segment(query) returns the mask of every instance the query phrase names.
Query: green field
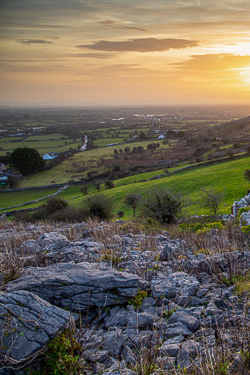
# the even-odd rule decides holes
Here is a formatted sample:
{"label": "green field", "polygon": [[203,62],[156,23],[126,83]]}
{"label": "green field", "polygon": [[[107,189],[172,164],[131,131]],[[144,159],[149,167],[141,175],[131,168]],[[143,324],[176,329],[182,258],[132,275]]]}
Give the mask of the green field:
{"label": "green field", "polygon": [[[78,145],[81,144],[81,140],[79,137],[73,144],[72,140],[59,134],[51,134],[47,135],[37,135],[28,137],[24,142],[21,137],[16,137],[0,138],[0,155],[4,155],[8,152],[12,152],[15,149],[19,147],[26,147],[35,148],[42,156],[46,153],[51,151],[56,153],[61,152],[67,151],[71,148],[77,148]],[[64,139],[60,139],[63,137]]]}
{"label": "green field", "polygon": [[[220,191],[225,191],[224,205],[219,209],[218,214],[230,214],[233,202],[240,199],[245,195],[250,184],[244,180],[243,174],[244,170],[250,168],[250,157],[246,157],[241,159],[228,161],[210,166],[202,167],[192,170],[180,172],[174,175],[169,175],[163,178],[151,181],[141,182],[138,180],[150,178],[154,175],[162,173],[164,171],[159,171],[147,173],[126,178],[115,181],[115,189],[106,190],[103,184],[101,191],[113,200],[115,204],[114,215],[120,210],[125,213],[125,218],[132,216],[132,210],[124,204],[124,199],[127,194],[134,192],[140,192],[144,197],[149,195],[153,188],[161,187],[167,188],[171,190],[175,193],[181,193],[189,203],[184,209],[184,213],[190,215],[195,215],[208,214],[209,212],[200,208],[201,198],[201,188],[213,188]],[[70,202],[74,207],[82,207],[86,198],[80,191],[81,185],[77,185],[65,189],[60,195]],[[5,193],[0,196],[3,200],[9,199],[5,206],[17,204],[21,201],[20,193]],[[23,198],[24,202],[31,199],[31,192],[24,192]],[[90,185],[89,193],[95,193],[94,185]],[[44,196],[46,195],[44,190],[37,190],[36,194],[43,192]],[[78,197],[72,200],[70,199]]]}
{"label": "green field", "polygon": [[0,193],[0,211],[4,211],[6,207],[10,207],[15,205],[19,205],[29,201],[37,200],[38,199],[54,193],[60,189],[58,188],[53,188],[51,189],[43,189],[33,190],[14,192]]}

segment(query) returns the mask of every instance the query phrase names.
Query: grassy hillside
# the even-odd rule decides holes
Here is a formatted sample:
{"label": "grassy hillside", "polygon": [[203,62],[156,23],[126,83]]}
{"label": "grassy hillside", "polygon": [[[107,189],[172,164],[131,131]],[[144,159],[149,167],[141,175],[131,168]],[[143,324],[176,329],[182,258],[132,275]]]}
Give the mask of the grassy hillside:
{"label": "grassy hillside", "polygon": [[[59,165],[50,170],[25,177],[20,183],[20,187],[40,186],[42,185],[54,183],[66,183],[70,180],[74,179],[76,181],[86,177],[87,173],[87,169],[91,168],[99,173],[103,172],[107,168],[101,163],[101,159],[112,159],[114,164],[121,164],[129,166],[129,161],[127,156],[124,152],[117,161],[113,159],[114,155],[114,149],[123,149],[128,146],[132,149],[134,147],[142,146],[146,149],[148,142],[135,142],[127,144],[107,147],[90,150],[78,153],[69,158]],[[137,158],[141,157],[141,154],[129,154],[129,158]],[[163,145],[161,141],[161,149],[168,149],[169,145]],[[173,145],[176,142],[172,141]]]}
{"label": "grassy hillside", "polygon": [[[162,173],[162,171],[151,172],[129,177],[115,181],[115,188],[108,190],[102,185],[102,192],[113,199],[115,203],[114,215],[121,209],[125,214],[125,218],[132,216],[132,210],[124,204],[124,199],[127,194],[134,192],[140,192],[144,197],[151,194],[152,189],[159,187],[165,187],[170,189],[176,193],[180,193],[190,202],[184,209],[184,214],[197,215],[209,213],[200,207],[201,197],[201,189],[211,187],[220,191],[225,191],[224,205],[220,209],[218,213],[221,214],[225,213],[229,214],[231,210],[230,208],[234,201],[239,199],[245,195],[247,190],[250,186],[248,182],[244,180],[243,175],[244,170],[250,168],[250,157],[246,157],[242,159],[233,160],[205,167],[201,167],[194,170],[184,171],[174,175],[169,175],[161,179],[143,182],[137,182],[140,180],[146,180],[154,175]],[[0,195],[2,201],[6,202],[4,206],[9,206],[13,204],[20,204],[22,200],[24,201],[35,199],[34,194],[38,197],[44,196],[48,193],[44,190],[36,190],[32,192],[10,193]],[[86,198],[80,191],[81,185],[77,185],[68,188],[59,195],[65,198],[72,205],[76,207],[82,206]],[[93,194],[96,191],[93,185],[89,186],[89,194]]]}
{"label": "grassy hillside", "polygon": [[[152,190],[157,187],[166,187],[177,193],[181,193],[190,203],[184,209],[184,213],[192,215],[199,214],[206,214],[209,212],[199,207],[201,200],[201,189],[211,187],[220,191],[225,191],[224,205],[219,210],[218,214],[230,214],[232,205],[234,201],[239,199],[245,195],[247,190],[250,186],[250,184],[244,180],[243,175],[244,170],[250,167],[250,157],[243,158],[245,159],[234,160],[210,166],[198,168],[194,170],[186,171],[181,172],[175,175],[169,175],[162,179],[139,183],[133,183],[128,185],[122,186],[122,182],[128,183],[128,179],[123,179],[116,182],[116,188],[104,191],[104,194],[112,198],[115,203],[115,214],[120,210],[124,211],[125,215],[132,215],[132,211],[124,203],[124,197],[128,194],[134,192],[139,192],[144,196],[149,195]],[[83,204],[85,196],[72,201],[72,204],[77,207]]]}

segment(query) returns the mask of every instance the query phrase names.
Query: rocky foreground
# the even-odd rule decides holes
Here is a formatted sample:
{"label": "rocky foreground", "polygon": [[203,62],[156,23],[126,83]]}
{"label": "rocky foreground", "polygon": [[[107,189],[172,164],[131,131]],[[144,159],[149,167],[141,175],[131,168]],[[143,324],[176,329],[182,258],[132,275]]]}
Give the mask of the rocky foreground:
{"label": "rocky foreground", "polygon": [[[247,295],[238,298],[234,292],[234,285],[229,286],[233,275],[242,273],[250,267],[250,251],[238,251],[209,256],[201,252],[195,255],[192,248],[188,248],[184,241],[170,239],[166,231],[155,237],[131,233],[115,234],[110,232],[108,225],[103,225],[91,230],[83,224],[80,228],[78,223],[78,239],[70,240],[60,232],[43,233],[39,238],[25,241],[16,248],[16,252],[23,261],[24,267],[19,277],[3,285],[0,294],[0,309],[1,365],[0,374],[23,374],[26,367],[39,368],[39,359],[53,338],[66,329],[72,329],[76,323],[75,337],[81,345],[81,363],[86,374],[146,374],[143,368],[151,359],[152,367],[149,373],[160,374],[182,373],[182,369],[188,372],[202,373],[204,362],[215,369],[217,361],[222,361],[229,372],[250,374],[246,368],[240,372],[239,368],[241,361],[245,365],[242,353],[247,350],[250,342],[250,319]],[[97,241],[93,233],[99,230],[102,234],[103,242]]]}

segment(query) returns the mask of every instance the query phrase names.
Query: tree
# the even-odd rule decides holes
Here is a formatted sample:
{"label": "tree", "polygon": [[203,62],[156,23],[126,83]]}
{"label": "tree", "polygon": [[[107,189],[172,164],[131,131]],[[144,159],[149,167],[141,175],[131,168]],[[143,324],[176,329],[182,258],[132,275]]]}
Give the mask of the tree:
{"label": "tree", "polygon": [[85,195],[89,194],[88,193],[88,190],[89,186],[88,185],[84,185],[80,188],[80,192],[81,192]]}
{"label": "tree", "polygon": [[125,203],[133,209],[133,216],[135,216],[135,212],[138,205],[141,199],[141,195],[138,193],[132,193],[125,196]]}
{"label": "tree", "polygon": [[44,169],[45,162],[36,149],[24,147],[24,148],[19,147],[12,152],[10,157],[9,159],[9,163],[19,170],[21,174],[25,175],[33,173],[36,171],[40,171]]}
{"label": "tree", "polygon": [[158,221],[162,224],[170,224],[176,222],[178,217],[181,213],[184,201],[181,197],[175,196],[168,189],[162,188],[157,188],[151,192],[149,198],[146,198],[143,203],[144,207],[145,213],[152,217]]}
{"label": "tree", "polygon": [[144,132],[142,130],[140,134],[139,133],[139,137],[141,140],[145,140],[146,136]]}
{"label": "tree", "polygon": [[211,212],[212,212],[214,216],[216,216],[218,209],[222,203],[224,199],[225,194],[225,190],[221,192],[213,188],[209,188],[211,189],[202,189],[201,191],[202,201],[200,205],[203,208],[207,209]]}
{"label": "tree", "polygon": [[129,153],[131,149],[129,148],[131,147],[125,147],[124,150],[126,153]]}

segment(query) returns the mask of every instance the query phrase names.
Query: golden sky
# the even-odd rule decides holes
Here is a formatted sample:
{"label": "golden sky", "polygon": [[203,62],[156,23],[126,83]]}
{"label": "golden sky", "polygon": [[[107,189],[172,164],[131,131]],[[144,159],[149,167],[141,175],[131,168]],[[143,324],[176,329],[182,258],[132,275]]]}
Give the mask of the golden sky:
{"label": "golden sky", "polygon": [[0,77],[1,81],[0,104],[11,103],[41,104],[122,105],[153,104],[203,104],[250,103],[250,0],[241,0],[90,0],[0,0],[0,44],[1,58]]}

